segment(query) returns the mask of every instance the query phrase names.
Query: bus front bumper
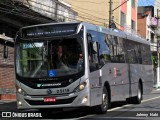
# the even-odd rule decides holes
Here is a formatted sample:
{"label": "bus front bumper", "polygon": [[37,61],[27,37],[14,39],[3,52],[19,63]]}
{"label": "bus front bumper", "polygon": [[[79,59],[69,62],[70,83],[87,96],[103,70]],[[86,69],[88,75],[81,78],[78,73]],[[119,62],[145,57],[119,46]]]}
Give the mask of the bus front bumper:
{"label": "bus front bumper", "polygon": [[[52,95],[48,96],[25,96],[21,94],[17,93],[17,108],[20,109],[35,109],[52,108],[66,108],[75,107],[90,106],[89,94],[88,91],[82,91],[77,93],[73,93],[63,96],[65,95],[57,96]],[[54,97],[55,99],[55,101],[49,102],[44,102],[44,98],[46,97],[50,98]]]}

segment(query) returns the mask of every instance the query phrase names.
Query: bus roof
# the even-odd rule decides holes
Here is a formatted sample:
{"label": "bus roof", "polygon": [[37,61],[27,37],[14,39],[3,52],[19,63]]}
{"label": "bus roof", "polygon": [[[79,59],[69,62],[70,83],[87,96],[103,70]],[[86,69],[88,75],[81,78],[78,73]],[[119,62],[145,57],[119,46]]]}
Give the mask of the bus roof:
{"label": "bus roof", "polygon": [[84,25],[87,29],[97,31],[99,32],[108,34],[123,38],[131,40],[137,42],[144,44],[148,44],[149,46],[150,42],[149,42],[145,39],[133,34],[125,32],[120,30],[109,28],[105,28],[101,26],[94,25],[86,22],[60,22],[58,23],[53,23],[41,24],[29,26],[21,28],[20,30],[27,28],[29,28],[41,26],[48,26],[52,25],[65,24],[79,24]]}

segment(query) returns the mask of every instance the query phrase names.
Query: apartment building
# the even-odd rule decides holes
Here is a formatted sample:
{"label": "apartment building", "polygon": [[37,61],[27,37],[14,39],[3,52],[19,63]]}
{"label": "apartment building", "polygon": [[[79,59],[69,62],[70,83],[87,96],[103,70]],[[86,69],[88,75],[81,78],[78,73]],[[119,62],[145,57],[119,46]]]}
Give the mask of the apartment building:
{"label": "apartment building", "polygon": [[[78,13],[78,20],[80,21],[84,21],[89,22],[94,24],[103,26],[108,27],[109,21],[109,13],[110,3],[109,5],[110,0],[100,0],[102,1],[92,0],[83,1],[73,0],[64,0],[71,4],[72,8]],[[137,0],[127,0],[129,1],[123,0],[112,0],[112,8],[113,12],[112,17],[115,23],[117,28],[123,30],[131,32],[136,31],[137,31]]]}

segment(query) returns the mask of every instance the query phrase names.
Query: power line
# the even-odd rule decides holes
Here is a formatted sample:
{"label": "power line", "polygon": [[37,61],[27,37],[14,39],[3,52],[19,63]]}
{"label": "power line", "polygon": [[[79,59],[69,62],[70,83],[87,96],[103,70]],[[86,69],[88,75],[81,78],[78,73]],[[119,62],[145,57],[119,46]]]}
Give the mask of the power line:
{"label": "power line", "polygon": [[86,12],[84,12],[80,10],[77,9],[75,10],[81,12],[81,15],[83,13],[89,16],[93,17],[104,20],[108,20],[110,19],[106,19],[95,16],[91,14],[89,14]]}
{"label": "power line", "polygon": [[124,4],[130,0],[127,0],[112,10],[112,12],[119,8],[120,7]]}
{"label": "power line", "polygon": [[[22,10],[24,12],[24,11],[29,13],[34,13],[35,14],[35,13],[37,14],[40,15],[39,13],[36,12],[30,11],[30,9],[26,9],[24,7],[23,8],[18,8],[16,10]],[[9,3],[7,4],[0,3],[1,4],[8,6],[8,7],[11,7]],[[53,14],[55,14],[55,13],[48,11],[45,10],[46,12],[49,12]],[[44,9],[38,8],[38,9],[44,10]],[[17,11],[20,12],[20,11]],[[36,8],[37,8],[37,7]],[[43,16],[43,15],[42,16]],[[67,17],[67,16],[66,16]]]}
{"label": "power line", "polygon": [[[94,22],[100,22],[100,21],[96,21],[96,20],[94,20],[87,17],[84,17],[79,15],[78,17],[83,18],[83,19],[88,19],[88,20],[94,21]],[[45,11],[50,13],[54,13],[43,9],[44,9],[33,6],[31,7],[37,8]],[[45,5],[41,3],[38,3],[38,2],[34,2],[38,4],[40,4],[46,6],[46,7],[50,7],[50,8],[55,9],[55,8]],[[59,11],[65,12],[65,11],[61,10],[58,9]],[[99,19],[105,20],[103,18],[99,18]],[[96,17],[92,15],[93,17]],[[32,0],[31,1],[32,2]],[[103,23],[101,22],[101,23]],[[64,16],[65,17],[65,16]],[[98,18],[98,17],[97,18]]]}
{"label": "power line", "polygon": [[[91,19],[86,17],[80,16],[78,17],[80,17],[86,20],[86,19],[92,21],[99,23],[102,23],[102,22]],[[58,15],[72,20],[76,20],[77,22],[77,20],[69,17],[63,16],[65,15],[58,14]],[[40,8],[33,6],[31,6],[37,8],[44,11],[54,14],[53,12],[47,11],[41,8]],[[29,10],[24,10],[27,11]],[[54,7],[53,9],[55,9]],[[103,24],[104,24],[105,23],[103,23]]]}
{"label": "power line", "polygon": [[107,2],[99,2],[87,1],[83,0],[85,1],[79,0],[72,0],[75,2],[82,2],[80,3],[84,2],[94,4],[103,4]]}
{"label": "power line", "polygon": [[[99,19],[105,20],[103,19],[105,18],[102,18],[89,14],[85,12],[83,12],[80,10],[75,9],[77,10],[75,11],[79,11],[90,16],[95,17]],[[38,4],[51,8],[54,9],[56,9],[47,5],[45,5],[41,3],[30,0],[30,1],[35,3]],[[57,9],[60,11],[66,12],[65,11]],[[86,16],[86,15],[85,14],[85,16]]]}
{"label": "power line", "polygon": [[[48,20],[38,17],[34,15],[34,17],[31,15],[25,14],[24,12],[22,13],[23,12],[19,13],[16,11],[15,10],[13,7],[11,11],[9,11],[9,9],[4,8],[0,7],[1,8],[1,12],[5,12],[7,14],[11,13],[19,16],[29,17],[35,20],[40,21],[38,20],[46,21],[47,23]],[[0,3],[2,5],[9,6],[7,7],[11,8],[11,4],[6,3],[8,4]],[[31,14],[31,11],[27,11],[30,12]],[[35,13],[34,12],[34,14],[35,14]],[[36,14],[37,14],[37,13],[36,12]]]}
{"label": "power line", "polygon": [[105,13],[105,11],[97,11],[89,9],[84,8],[74,5],[71,6],[74,8],[76,8],[74,7],[85,10],[92,12],[96,13],[95,12],[101,13]]}
{"label": "power line", "polygon": [[[35,2],[31,0],[31,2],[33,2],[44,6],[57,10],[55,8],[48,6],[38,2]],[[32,7],[43,10],[50,13],[55,14],[53,12],[40,8],[33,6]],[[57,9],[59,11],[65,12],[65,11]],[[27,4],[26,3],[26,5],[27,5]],[[80,15],[80,17],[81,17],[81,16]]]}
{"label": "power line", "polygon": [[[80,3],[84,2],[94,4],[104,4],[105,3],[106,4],[108,2],[99,2],[87,1],[83,0],[85,1],[79,0],[73,0],[71,1],[78,2],[82,2]],[[120,3],[118,2],[113,2],[116,3]]]}

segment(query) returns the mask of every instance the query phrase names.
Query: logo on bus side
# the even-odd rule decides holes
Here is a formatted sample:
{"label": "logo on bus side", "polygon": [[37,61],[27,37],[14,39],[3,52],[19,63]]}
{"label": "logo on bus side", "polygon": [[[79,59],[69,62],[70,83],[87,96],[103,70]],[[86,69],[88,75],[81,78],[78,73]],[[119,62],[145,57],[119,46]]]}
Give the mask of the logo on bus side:
{"label": "logo on bus side", "polygon": [[47,94],[51,94],[52,92],[52,90],[51,89],[47,89]]}

